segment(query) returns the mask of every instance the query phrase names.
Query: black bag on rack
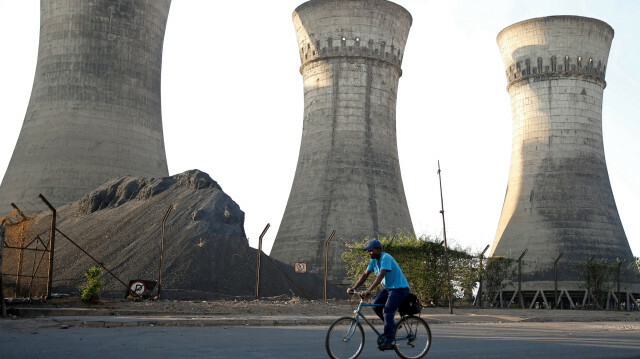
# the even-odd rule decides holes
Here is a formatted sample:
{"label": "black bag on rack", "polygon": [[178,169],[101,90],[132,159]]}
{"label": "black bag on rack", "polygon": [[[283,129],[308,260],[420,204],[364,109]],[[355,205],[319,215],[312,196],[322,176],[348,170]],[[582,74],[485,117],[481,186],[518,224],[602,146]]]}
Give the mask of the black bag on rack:
{"label": "black bag on rack", "polygon": [[401,315],[414,315],[420,313],[422,307],[419,300],[417,296],[410,292],[405,299],[400,305],[398,310]]}

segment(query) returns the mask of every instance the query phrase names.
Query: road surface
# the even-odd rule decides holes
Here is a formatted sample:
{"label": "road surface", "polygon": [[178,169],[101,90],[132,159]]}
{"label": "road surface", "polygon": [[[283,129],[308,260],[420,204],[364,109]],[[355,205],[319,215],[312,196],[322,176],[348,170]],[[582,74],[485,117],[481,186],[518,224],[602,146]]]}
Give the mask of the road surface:
{"label": "road surface", "polygon": [[[67,328],[8,328],[0,323],[0,357],[8,359],[17,358],[45,358],[49,359],[92,358],[300,358],[308,359],[327,357],[324,346],[326,326],[262,327],[186,327],[151,326],[108,328],[71,327]],[[640,322],[612,322],[570,323],[555,322],[551,323],[476,323],[432,324],[433,344],[426,358],[538,358],[545,357],[568,358],[640,358]],[[371,330],[367,330],[365,348],[360,358],[396,358],[395,352],[380,352],[375,347],[375,338]]]}

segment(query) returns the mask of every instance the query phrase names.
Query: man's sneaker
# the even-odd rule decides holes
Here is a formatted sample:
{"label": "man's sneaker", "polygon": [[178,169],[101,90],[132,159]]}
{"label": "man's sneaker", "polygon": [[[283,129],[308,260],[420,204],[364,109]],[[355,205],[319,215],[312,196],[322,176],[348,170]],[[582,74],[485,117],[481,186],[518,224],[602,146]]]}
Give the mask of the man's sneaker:
{"label": "man's sneaker", "polygon": [[386,342],[384,343],[377,348],[382,351],[389,350],[393,350],[395,347],[393,343],[389,342]]}

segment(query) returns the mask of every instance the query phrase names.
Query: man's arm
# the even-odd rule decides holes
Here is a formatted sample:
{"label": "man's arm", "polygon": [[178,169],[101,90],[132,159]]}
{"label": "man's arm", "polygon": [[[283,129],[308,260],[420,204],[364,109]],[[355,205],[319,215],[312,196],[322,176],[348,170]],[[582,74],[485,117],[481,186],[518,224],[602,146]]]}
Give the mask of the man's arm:
{"label": "man's arm", "polygon": [[371,272],[372,271],[366,270],[365,271],[361,276],[357,283],[352,287],[347,289],[347,293],[349,294],[353,294],[357,288],[365,282]]}
{"label": "man's arm", "polygon": [[381,269],[379,274],[376,278],[374,282],[369,288],[363,292],[363,296],[365,297],[369,296],[374,289],[381,283],[384,277],[384,275],[389,271],[385,269]]}

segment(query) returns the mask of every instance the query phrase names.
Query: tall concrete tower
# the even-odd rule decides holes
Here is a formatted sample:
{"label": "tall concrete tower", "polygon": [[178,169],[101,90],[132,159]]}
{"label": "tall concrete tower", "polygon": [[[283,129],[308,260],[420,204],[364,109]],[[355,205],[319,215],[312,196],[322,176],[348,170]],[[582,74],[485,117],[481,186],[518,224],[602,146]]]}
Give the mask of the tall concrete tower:
{"label": "tall concrete tower", "polygon": [[633,256],[617,211],[606,167],[602,131],[602,103],[608,57],[614,31],[608,24],[595,19],[573,16],[553,16],[527,20],[507,27],[498,34],[497,40],[505,66],[508,83],[507,89],[511,98],[513,121],[512,158],[506,195],[491,255],[518,257],[527,248],[522,280],[553,289],[554,261],[562,252],[560,263],[560,280],[573,287],[582,286],[582,278],[575,269],[577,264],[594,256],[613,262],[618,258],[626,258],[631,264]]}
{"label": "tall concrete tower", "polygon": [[32,93],[22,128],[14,151],[0,188],[0,215],[10,212],[9,202],[15,202],[22,210],[35,211],[43,209],[37,197],[40,192],[56,207],[78,199],[109,179],[123,175],[135,175],[149,177],[163,177],[168,175],[163,136],[161,113],[161,68],[164,33],[171,0],[41,0],[40,39],[37,65]]}
{"label": "tall concrete tower", "polygon": [[344,241],[361,241],[366,237],[398,231],[414,232],[403,188],[397,149],[395,108],[403,54],[412,19],[410,13],[399,5],[383,0],[355,0],[351,1],[313,0],[300,5],[293,14],[301,60],[300,71],[303,77],[305,102],[302,139],[298,162],[290,196],[271,254],[275,258],[289,263],[306,262],[308,271],[322,273],[324,269],[324,243],[332,231],[336,229],[336,236],[331,243],[329,257],[329,276],[334,281],[344,281],[345,270],[341,255],[346,249]]}

